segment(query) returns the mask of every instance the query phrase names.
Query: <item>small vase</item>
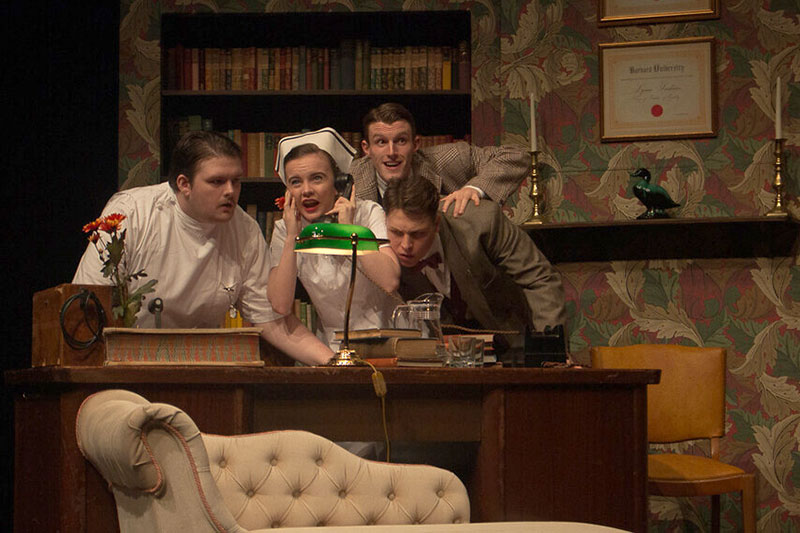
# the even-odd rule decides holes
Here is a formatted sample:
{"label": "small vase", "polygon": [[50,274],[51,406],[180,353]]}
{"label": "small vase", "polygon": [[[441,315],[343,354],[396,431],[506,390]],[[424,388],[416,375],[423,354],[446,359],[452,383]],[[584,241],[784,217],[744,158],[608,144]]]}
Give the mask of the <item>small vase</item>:
{"label": "small vase", "polygon": [[112,288],[112,309],[114,319],[122,318],[123,326],[129,328],[134,326],[136,322],[136,316],[141,305],[136,305],[132,302],[122,301],[123,299],[120,293],[120,289],[117,285]]}
{"label": "small vase", "polygon": [[123,319],[123,323],[124,327],[130,328],[134,326],[136,322],[137,318],[137,311],[131,308],[134,307],[139,307],[137,306],[132,306],[128,305],[124,310]]}

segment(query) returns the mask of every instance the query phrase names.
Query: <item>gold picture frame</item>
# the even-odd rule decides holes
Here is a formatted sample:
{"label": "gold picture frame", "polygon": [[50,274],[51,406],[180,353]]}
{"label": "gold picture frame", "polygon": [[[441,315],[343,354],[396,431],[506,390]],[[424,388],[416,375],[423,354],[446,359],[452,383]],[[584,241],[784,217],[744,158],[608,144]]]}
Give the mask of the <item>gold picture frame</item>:
{"label": "gold picture frame", "polygon": [[713,36],[664,40],[599,44],[600,108],[601,142],[649,140],[656,139],[713,137],[717,135],[717,91],[714,65],[715,43]]}
{"label": "gold picture frame", "polygon": [[598,0],[598,26],[606,26],[669,22],[720,18],[720,0]]}

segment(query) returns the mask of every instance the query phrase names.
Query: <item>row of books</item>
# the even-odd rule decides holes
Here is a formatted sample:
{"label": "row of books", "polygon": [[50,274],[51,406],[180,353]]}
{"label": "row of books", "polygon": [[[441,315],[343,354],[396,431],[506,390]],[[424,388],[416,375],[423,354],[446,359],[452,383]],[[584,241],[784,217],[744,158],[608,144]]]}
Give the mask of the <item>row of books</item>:
{"label": "row of books", "polygon": [[276,222],[282,219],[283,212],[276,209],[272,210],[260,209],[257,204],[249,203],[245,205],[245,210],[250,216],[256,220],[263,234],[268,245],[269,245],[273,231]]}
{"label": "row of books", "polygon": [[318,319],[316,310],[313,304],[299,299],[295,299],[293,313],[307,329],[316,334]]}
{"label": "row of books", "polygon": [[470,89],[471,69],[467,41],[460,42],[457,47],[442,46],[371,47],[368,40],[348,40],[341,41],[339,48],[297,46],[293,47],[198,48],[179,46],[167,49],[167,67],[166,90],[204,91],[355,90],[412,90],[417,91]]}
{"label": "row of books", "polygon": [[[299,132],[245,132],[240,129],[232,129],[224,132],[241,147],[245,176],[254,177],[277,177],[274,171],[276,159],[277,146],[280,139]],[[199,115],[189,115],[191,116],[173,118],[168,121],[168,133],[170,146],[174,146],[179,138],[189,131],[204,130],[213,131],[213,120]],[[420,136],[420,147],[426,147],[456,141],[452,135]],[[362,136],[361,132],[340,132],[344,139],[357,150],[357,158],[362,156],[361,144]],[[469,141],[468,137],[463,140]]]}

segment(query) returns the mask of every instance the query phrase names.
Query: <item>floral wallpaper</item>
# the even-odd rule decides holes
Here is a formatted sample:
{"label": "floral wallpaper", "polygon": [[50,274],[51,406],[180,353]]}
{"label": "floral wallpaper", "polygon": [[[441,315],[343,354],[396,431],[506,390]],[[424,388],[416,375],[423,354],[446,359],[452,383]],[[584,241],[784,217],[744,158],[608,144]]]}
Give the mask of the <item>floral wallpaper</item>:
{"label": "floral wallpaper", "polygon": [[[650,167],[654,177],[681,206],[673,211],[676,218],[761,216],[773,206],[775,83],[778,76],[782,81],[785,152],[783,172],[788,209],[796,220],[800,213],[800,0],[721,0],[720,19],[599,28],[596,0],[382,0],[245,0],[122,1],[120,34],[119,183],[123,186],[158,182],[160,118],[160,13],[165,12],[224,12],[467,9],[472,13],[472,125],[474,143],[529,145],[529,92],[536,91],[541,174],[545,190],[544,214],[549,222],[629,220],[645,209],[632,195],[632,169]],[[792,257],[773,257],[562,263],[557,265],[564,279],[569,316],[570,348],[578,360],[586,360],[589,346],[648,342],[725,347],[728,353],[727,430],[721,449],[722,459],[757,474],[758,530],[764,532],[797,531],[800,520],[800,254],[796,240]],[[718,136],[709,139],[600,143],[598,44],[713,35],[716,46]],[[706,531],[711,526],[708,499],[651,498],[651,531]],[[526,182],[506,204],[508,216],[522,223],[532,210]],[[741,506],[737,497],[722,497],[723,531],[739,530]],[[678,448],[708,454],[705,443],[691,443]]]}

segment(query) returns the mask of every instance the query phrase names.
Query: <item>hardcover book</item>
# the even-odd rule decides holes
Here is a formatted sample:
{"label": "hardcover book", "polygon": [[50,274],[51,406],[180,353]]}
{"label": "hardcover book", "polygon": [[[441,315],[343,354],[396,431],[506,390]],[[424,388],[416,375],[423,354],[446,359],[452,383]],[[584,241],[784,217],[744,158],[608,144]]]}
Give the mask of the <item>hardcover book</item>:
{"label": "hardcover book", "polygon": [[362,45],[363,50],[362,55],[362,85],[357,89],[364,90],[371,90],[371,55],[370,42],[367,40],[363,40]]}
{"label": "hardcover book", "polygon": [[269,90],[269,49],[261,47],[257,49],[257,81],[256,86],[257,90]]}
{"label": "hardcover book", "polygon": [[347,90],[355,89],[355,41],[347,39],[342,41],[340,47],[340,80],[341,88]]}
{"label": "hardcover book", "polygon": [[371,358],[394,357],[406,360],[424,360],[436,358],[437,339],[416,337],[391,337],[383,339],[357,339],[350,342],[350,349],[354,349],[361,358]]}
{"label": "hardcover book", "polygon": [[256,89],[257,83],[256,72],[257,74],[257,51],[256,47],[248,47],[243,50],[243,76],[242,89],[251,91]]}
{"label": "hardcover book", "polygon": [[263,366],[264,362],[260,359],[259,346],[260,328],[163,329],[135,328],[108,328],[103,329],[106,351],[105,365],[214,365]]}
{"label": "hardcover book", "polygon": [[430,359],[417,359],[411,360],[394,357],[384,357],[382,358],[366,358],[365,361],[376,367],[430,367],[434,368],[439,367],[444,367],[444,362],[436,358]]}
{"label": "hardcover book", "polygon": [[231,48],[232,74],[231,80],[232,80],[231,90],[242,90],[244,89],[242,85],[243,81],[243,48]]}
{"label": "hardcover book", "polygon": [[432,359],[418,360],[398,359],[397,362],[397,367],[429,367],[433,368],[438,367],[443,367],[444,365],[443,361],[435,358]]}
{"label": "hardcover book", "polygon": [[[349,330],[349,339],[385,339],[389,337],[421,337],[421,331],[416,329],[394,328],[367,328],[369,329]],[[335,341],[343,339],[343,331],[335,331],[334,336]]]}

